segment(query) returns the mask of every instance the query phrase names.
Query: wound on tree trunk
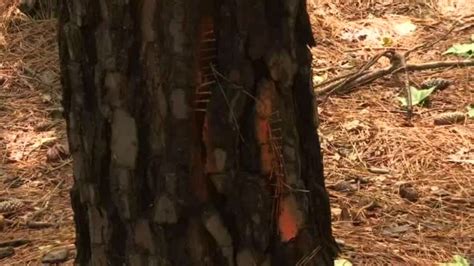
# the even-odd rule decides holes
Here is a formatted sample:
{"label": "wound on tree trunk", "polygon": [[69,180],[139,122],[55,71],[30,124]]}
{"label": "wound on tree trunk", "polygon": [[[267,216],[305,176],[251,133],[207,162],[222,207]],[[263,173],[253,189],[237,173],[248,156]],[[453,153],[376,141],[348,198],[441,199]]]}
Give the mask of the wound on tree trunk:
{"label": "wound on tree trunk", "polygon": [[316,265],[331,265],[338,250],[331,232],[329,198],[324,185],[322,158],[315,124],[314,101],[311,80],[311,55],[308,49],[314,43],[304,0],[272,1],[238,0],[208,0],[201,2],[181,0],[147,0],[133,1],[111,0],[72,0],[59,2],[59,39],[65,114],[71,151],[73,155],[75,183],[71,193],[76,225],[77,263],[81,265]]}

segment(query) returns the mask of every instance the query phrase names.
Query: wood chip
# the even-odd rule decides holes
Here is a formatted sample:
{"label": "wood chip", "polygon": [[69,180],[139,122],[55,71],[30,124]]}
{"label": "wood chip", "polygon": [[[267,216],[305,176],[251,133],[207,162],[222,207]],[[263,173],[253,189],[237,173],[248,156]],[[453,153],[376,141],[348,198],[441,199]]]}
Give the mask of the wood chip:
{"label": "wood chip", "polygon": [[44,263],[58,263],[66,261],[69,255],[69,250],[65,248],[60,248],[62,249],[56,249],[49,252],[43,256],[42,261]]}
{"label": "wood chip", "polygon": [[382,168],[380,168],[372,167],[367,170],[370,172],[376,174],[389,174],[390,172],[390,170]]}

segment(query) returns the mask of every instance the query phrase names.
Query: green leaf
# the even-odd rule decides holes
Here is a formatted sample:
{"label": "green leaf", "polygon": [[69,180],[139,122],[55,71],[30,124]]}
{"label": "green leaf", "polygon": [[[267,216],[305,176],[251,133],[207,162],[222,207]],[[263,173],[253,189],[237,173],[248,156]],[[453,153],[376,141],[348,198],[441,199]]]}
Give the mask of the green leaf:
{"label": "green leaf", "polygon": [[456,44],[451,47],[445,52],[442,54],[452,54],[465,57],[470,57],[474,56],[474,41],[473,43],[465,44]]}
{"label": "green leaf", "polygon": [[[435,89],[435,86],[425,89],[419,90],[414,87],[410,87],[411,97],[413,107],[414,106],[423,103],[431,94]],[[407,98],[403,97],[398,97],[398,98],[402,105],[406,107],[408,104]]]}
{"label": "green leaf", "polygon": [[467,110],[468,110],[467,114],[469,118],[474,118],[474,104],[470,104],[472,105],[467,106]]}
{"label": "green leaf", "polygon": [[338,259],[334,261],[334,265],[337,266],[352,266],[352,263],[349,261],[345,259]]}
{"label": "green leaf", "polygon": [[392,41],[394,40],[389,37],[383,37],[382,40],[382,44],[384,47],[388,47],[392,46],[394,42]]}
{"label": "green leaf", "polygon": [[445,263],[441,263],[438,265],[443,266],[469,266],[468,260],[463,257],[459,255],[455,255],[454,257],[453,255],[453,261],[451,262]]}

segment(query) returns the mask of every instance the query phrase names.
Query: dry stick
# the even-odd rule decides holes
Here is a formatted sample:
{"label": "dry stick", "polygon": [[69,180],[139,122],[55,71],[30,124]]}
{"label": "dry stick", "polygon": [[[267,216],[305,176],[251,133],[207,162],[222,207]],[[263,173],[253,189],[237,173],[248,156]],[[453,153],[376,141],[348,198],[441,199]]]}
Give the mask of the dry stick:
{"label": "dry stick", "polygon": [[[392,65],[389,67],[368,72],[365,73],[353,81],[349,83],[344,86],[345,92],[350,92],[355,87],[368,84],[377,79],[390,74],[394,74],[403,71],[407,70],[408,72],[415,71],[419,71],[435,69],[439,68],[460,67],[467,67],[474,66],[474,60],[463,60],[459,61],[438,61],[426,63],[418,64],[407,64],[403,67],[399,67]],[[334,90],[336,85],[332,85],[317,92],[317,94],[322,95],[326,94],[328,91],[339,92]]]}
{"label": "dry stick", "polygon": [[330,80],[320,83],[313,87],[314,88],[322,87],[323,86],[327,84],[333,83],[341,79],[347,78],[345,80],[337,83],[333,85],[327,87],[317,92],[319,95],[328,94],[327,97],[328,96],[334,92],[344,87],[343,83],[347,84],[351,82],[350,81],[358,78],[368,73],[369,73],[368,68],[369,68],[374,64],[385,54],[389,51],[383,51],[374,57],[360,69],[354,72],[336,77]]}
{"label": "dry stick", "polygon": [[26,225],[27,227],[33,229],[42,229],[52,227],[59,225],[60,224],[55,224],[46,222],[28,221],[27,220]]}
{"label": "dry stick", "polygon": [[64,180],[61,180],[55,187],[55,188],[39,200],[35,201],[33,205],[35,205],[39,203],[39,202],[43,202],[43,207],[35,212],[29,217],[27,218],[25,223],[27,227],[32,228],[40,229],[41,228],[45,228],[53,226],[53,224],[49,223],[34,221],[39,215],[46,211],[49,207],[49,200],[64,182]]}
{"label": "dry stick", "polygon": [[474,60],[462,60],[458,61],[436,61],[427,63],[417,64],[409,64],[405,67],[409,71],[419,71],[433,69],[439,68],[460,67],[467,67],[474,66]]}
{"label": "dry stick", "polygon": [[[335,78],[319,83],[313,86],[313,89],[320,87],[322,87],[329,84],[345,78],[346,78],[355,74],[359,72],[358,71],[350,73],[335,77]],[[325,93],[327,92],[321,91],[321,93]],[[364,74],[368,72],[363,73]]]}
{"label": "dry stick", "polygon": [[0,247],[18,247],[23,245],[28,244],[32,241],[31,240],[25,239],[17,239],[15,240],[10,240],[2,242],[0,242]]}
{"label": "dry stick", "polygon": [[419,64],[408,64],[403,67],[396,68],[393,65],[387,68],[376,70],[371,72],[366,75],[359,78],[359,79],[355,80],[353,84],[348,84],[352,86],[348,90],[349,90],[357,86],[365,85],[377,79],[389,74],[394,74],[404,70],[411,71],[416,71],[429,70],[438,68],[459,67],[463,67],[474,66],[474,60],[463,60],[461,61],[442,61],[434,62]]}
{"label": "dry stick", "polygon": [[43,203],[46,208],[47,204],[49,204],[49,201],[53,195],[59,188],[59,187],[65,183],[65,182],[64,178],[63,180],[59,180],[61,181],[56,185],[52,191],[51,191],[38,201],[35,202],[38,203],[39,201],[43,201]]}
{"label": "dry stick", "polygon": [[[389,49],[380,53],[373,58],[367,63],[359,70],[355,72],[348,74],[343,75],[321,83],[313,87],[318,88],[337,81],[341,79],[348,78],[344,81],[328,87],[316,93],[321,94],[327,94],[326,97],[338,90],[345,87],[349,84],[351,79],[354,80],[353,77],[358,78],[368,73],[367,69],[371,67],[374,64],[383,56],[389,57],[398,55],[401,61],[402,66],[406,65],[406,61],[410,55],[412,53],[421,49],[426,49],[433,46],[443,40],[457,27],[459,23],[455,22],[451,27],[444,35],[432,42],[423,44],[415,47],[405,52],[402,56]],[[409,110],[411,109],[411,92],[409,89],[409,85],[405,84],[407,92]],[[406,71],[405,83],[409,83],[407,70]],[[409,111],[409,116],[411,116],[411,112]],[[406,67],[403,69],[407,69]]]}
{"label": "dry stick", "polygon": [[444,40],[448,37],[447,36],[451,34],[459,24],[459,22],[455,21],[449,30],[439,38],[431,42],[422,44],[415,47],[414,48],[407,51],[403,54],[403,57],[407,60],[410,55],[410,54],[417,51],[421,49],[425,49],[433,47],[435,45],[443,40]]}
{"label": "dry stick", "polygon": [[407,119],[409,123],[411,119],[413,114],[413,112],[412,95],[410,87],[410,83],[408,71],[406,67],[406,62],[408,59],[411,53],[415,52],[419,50],[427,49],[434,46],[435,45],[445,39],[446,39],[449,34],[457,27],[458,23],[459,22],[455,22],[451,27],[444,35],[437,39],[429,43],[425,43],[415,47],[414,48],[407,51],[401,56],[401,64],[405,69],[404,68],[405,83],[405,87],[407,98]]}
{"label": "dry stick", "polygon": [[49,169],[44,173],[47,174],[48,174],[55,171],[60,169],[72,163],[72,159],[68,160],[57,166]]}
{"label": "dry stick", "polygon": [[409,123],[410,123],[413,113],[412,95],[410,87],[410,83],[408,71],[406,68],[406,62],[407,58],[406,54],[409,54],[409,51],[402,56],[400,61],[402,68],[404,68],[405,83],[405,87],[407,98],[407,119]]}
{"label": "dry stick", "polygon": [[345,87],[345,86],[358,78],[372,66],[382,57],[384,56],[388,56],[396,52],[392,51],[383,51],[375,56],[360,69],[352,75],[347,78],[343,81],[336,84],[332,89],[327,92],[326,98],[334,92],[340,89]]}

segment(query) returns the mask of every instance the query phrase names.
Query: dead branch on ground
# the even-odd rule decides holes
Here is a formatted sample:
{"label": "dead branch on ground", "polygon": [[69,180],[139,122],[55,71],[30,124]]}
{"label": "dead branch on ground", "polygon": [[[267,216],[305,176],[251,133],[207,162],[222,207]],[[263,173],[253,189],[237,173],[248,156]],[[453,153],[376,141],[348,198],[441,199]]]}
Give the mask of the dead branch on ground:
{"label": "dead branch on ground", "polygon": [[17,239],[15,240],[11,240],[0,242],[0,248],[9,247],[17,247],[31,243],[31,240],[25,239]]}
{"label": "dead branch on ground", "polygon": [[[431,42],[422,44],[411,49],[402,54],[398,53],[392,49],[382,51],[375,56],[358,70],[352,73],[343,75],[319,84],[314,88],[327,86],[315,93],[323,96],[322,103],[331,95],[335,93],[341,94],[353,91],[356,87],[369,84],[379,78],[389,75],[397,74],[402,71],[404,72],[405,88],[407,96],[407,117],[409,122],[412,116],[412,109],[410,85],[409,76],[408,72],[426,70],[439,68],[462,67],[474,66],[474,60],[452,61],[439,61],[420,64],[407,64],[409,56],[414,52],[427,49],[435,45],[446,38],[458,27],[459,23],[455,22],[449,30],[440,37]],[[386,68],[370,71],[369,70],[381,57],[387,57],[390,61],[391,65]]]}
{"label": "dead branch on ground", "polygon": [[[326,98],[335,93],[342,94],[354,91],[355,88],[364,85],[366,85],[382,77],[398,73],[402,71],[409,71],[407,72],[430,70],[441,68],[462,67],[470,67],[474,66],[474,60],[444,61],[436,61],[418,64],[407,64],[401,67],[401,62],[398,60],[403,56],[391,50],[392,53],[388,53],[385,50],[382,55],[391,59],[391,65],[385,68],[368,71],[361,71],[359,70],[349,74],[342,75],[314,86],[316,88],[322,87],[328,85],[322,89],[316,91],[317,94],[325,97]],[[373,58],[379,58],[382,56],[377,56]],[[368,62],[372,64],[373,60]],[[361,69],[365,69],[363,66]],[[338,80],[345,79],[342,81]]]}

